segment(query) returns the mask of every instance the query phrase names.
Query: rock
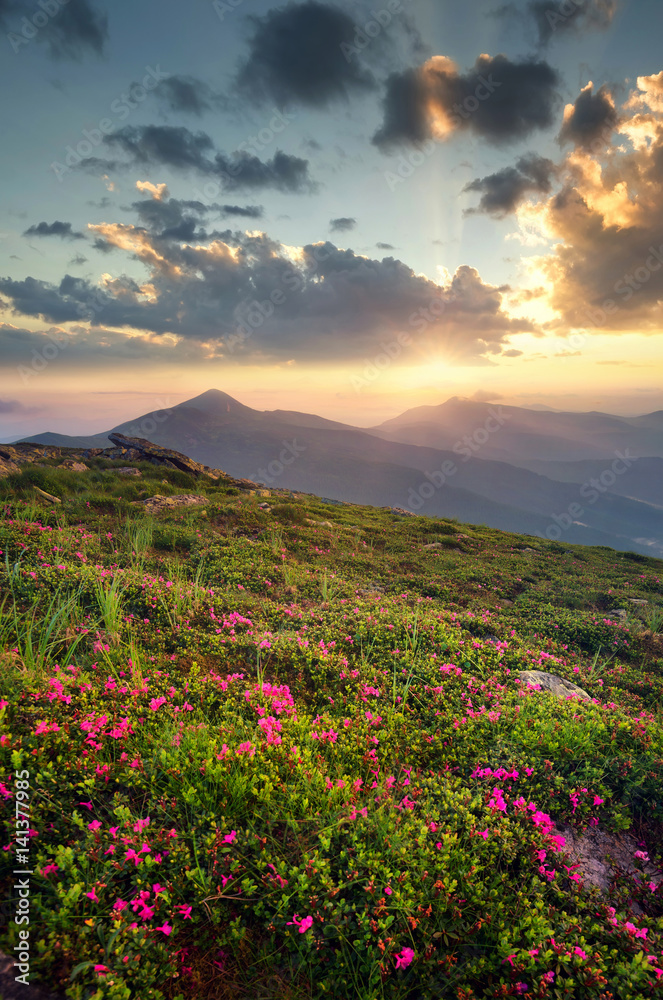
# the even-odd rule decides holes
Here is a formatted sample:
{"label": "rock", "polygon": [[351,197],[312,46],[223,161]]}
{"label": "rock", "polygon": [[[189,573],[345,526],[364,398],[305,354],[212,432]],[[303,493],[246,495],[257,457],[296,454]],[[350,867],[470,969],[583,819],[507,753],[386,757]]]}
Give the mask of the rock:
{"label": "rock", "polygon": [[4,1000],[60,1000],[64,995],[60,993],[56,994],[47,991],[45,987],[37,985],[25,985],[16,982],[15,977],[17,971],[14,967],[15,959],[0,952],[0,997]]}
{"label": "rock", "polygon": [[215,479],[220,477],[215,474],[219,470],[213,470],[208,467],[196,462],[185,455],[174,450],[157,445],[146,439],[130,437],[114,432],[109,435],[109,440],[118,447],[134,450],[140,453],[149,460],[155,460],[160,464],[167,464],[179,470],[197,477],[201,475],[208,475]]}
{"label": "rock", "polygon": [[424,550],[429,550],[443,548],[442,543],[438,542],[434,542],[436,543],[430,543],[423,546]]}
{"label": "rock", "polygon": [[404,517],[416,517],[417,515],[412,512],[399,507],[388,508],[393,515]]}
{"label": "rock", "polygon": [[184,507],[205,505],[210,502],[206,497],[197,495],[183,494],[184,495],[165,496],[157,495],[135,503],[142,506],[149,512],[157,512],[163,510],[174,509]]}
{"label": "rock", "polygon": [[136,468],[130,467],[122,467],[114,470],[118,475],[125,476],[129,476],[140,477],[142,474],[140,470]]}
{"label": "rock", "polygon": [[539,685],[543,691],[550,693],[560,698],[565,698],[571,695],[575,695],[584,699],[591,700],[590,696],[580,687],[569,681],[550,673],[536,670],[529,671],[516,671],[516,676],[521,679],[526,686]]}
{"label": "rock", "polygon": [[13,461],[0,457],[0,478],[4,478],[15,473],[20,472],[20,466]]}
{"label": "rock", "polygon": [[88,471],[88,466],[84,463],[71,459],[67,459],[57,467],[59,468],[69,470],[69,471],[80,472]]}
{"label": "rock", "polygon": [[633,604],[637,606],[647,606],[649,602],[647,600],[639,599],[627,599],[629,603]]}
{"label": "rock", "polygon": [[[605,894],[609,890],[612,879],[617,873],[617,867],[634,875],[639,871],[634,858],[638,845],[634,838],[625,833],[613,834],[593,828],[581,833],[569,826],[556,824],[556,832],[564,836],[566,841],[564,849],[578,866],[575,871],[587,883]],[[643,869],[648,881],[658,884],[663,878],[656,868],[649,862],[643,862]]]}

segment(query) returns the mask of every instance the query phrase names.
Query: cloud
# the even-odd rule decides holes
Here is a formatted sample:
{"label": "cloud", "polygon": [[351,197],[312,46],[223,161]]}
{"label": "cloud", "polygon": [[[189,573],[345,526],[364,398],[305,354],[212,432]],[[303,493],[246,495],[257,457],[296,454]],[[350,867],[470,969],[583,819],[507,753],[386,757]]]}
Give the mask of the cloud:
{"label": "cloud", "polygon": [[207,245],[187,244],[165,238],[163,226],[182,218],[184,203],[194,220],[201,216],[190,203],[176,202],[170,221],[166,213],[170,204],[151,199],[133,205],[143,223],[148,222],[155,230],[124,224],[90,225],[93,234],[145,267],[145,278],[105,274],[95,283],[66,274],[58,284],[31,277],[21,280],[0,277],[0,295],[5,296],[16,314],[37,317],[48,323],[89,322],[92,329],[142,331],[145,336],[206,346],[206,358],[255,363],[290,360],[314,362],[324,360],[341,362],[372,356],[387,339],[408,331],[422,356],[483,363],[503,350],[514,333],[535,331],[531,320],[512,318],[502,307],[508,287],[487,285],[475,269],[463,265],[443,285],[433,282],[392,257],[377,261],[327,242],[296,247],[285,246],[263,233],[224,232]]}
{"label": "cloud", "polygon": [[560,98],[557,92],[559,80],[557,72],[545,61],[526,60],[514,63],[502,54],[494,56],[480,55],[473,68],[462,74],[454,62],[444,56],[434,56],[420,67],[391,75],[388,80],[383,106],[383,124],[373,138],[374,143],[383,148],[406,144],[420,145],[430,139],[443,140],[458,132],[469,131],[490,142],[498,144],[525,138],[536,130],[551,127]]}
{"label": "cloud", "polygon": [[594,30],[604,30],[610,27],[618,7],[617,0],[543,0],[532,0],[527,5],[527,12],[532,19],[537,30],[540,46],[547,46],[554,37],[572,32],[577,33]]}
{"label": "cloud", "polygon": [[69,262],[69,266],[81,266],[86,263],[89,259],[84,256],[79,254],[73,257]]}
{"label": "cloud", "polygon": [[394,250],[395,248],[394,246],[388,243],[380,242],[376,243],[376,249],[387,250]]}
{"label": "cloud", "polygon": [[104,144],[126,155],[130,159],[123,161],[109,161],[92,156],[82,161],[80,168],[96,174],[108,171],[125,170],[132,166],[168,167],[177,171],[193,171],[203,176],[217,180],[224,189],[229,191],[266,189],[270,188],[289,193],[311,192],[317,188],[310,175],[308,161],[277,150],[270,160],[263,161],[247,151],[238,151],[230,156],[215,150],[213,140],[204,131],[192,132],[186,127],[148,125],[144,126],[129,126],[105,136]]}
{"label": "cloud", "polygon": [[479,389],[469,398],[473,401],[480,402],[488,402],[498,400],[504,398],[502,394],[496,391],[492,392],[487,390]]}
{"label": "cloud", "polygon": [[481,213],[502,218],[514,211],[530,193],[544,194],[552,191],[552,180],[556,172],[555,163],[536,154],[527,154],[516,161],[515,167],[508,167],[486,177],[474,180],[466,185],[463,192],[480,192],[481,198],[478,207],[467,209],[464,214],[468,215]]}
{"label": "cloud", "polygon": [[41,237],[56,236],[65,239],[76,240],[85,238],[83,233],[72,230],[72,224],[68,222],[55,221],[51,225],[43,221],[39,223],[31,226],[22,234],[25,236],[36,236]]}
{"label": "cloud", "polygon": [[257,205],[238,206],[236,205],[225,204],[220,206],[221,211],[225,216],[232,215],[254,219],[262,218],[264,214],[264,210],[263,206]]}
{"label": "cloud", "polygon": [[[67,0],[66,5],[59,4],[56,12],[45,11],[29,0],[0,0],[0,24],[7,28],[10,43],[16,52],[33,39],[48,46],[52,58],[78,60],[91,52],[101,56],[109,36],[107,15],[87,0]],[[34,14],[47,17],[46,24],[35,23]],[[26,18],[28,22],[27,29],[25,23]]]}
{"label": "cloud", "polygon": [[618,121],[614,128],[620,143],[600,144],[596,152],[581,145],[569,152],[560,168],[561,189],[540,205],[521,205],[517,212],[524,230],[530,229],[554,245],[552,252],[528,259],[531,283],[541,287],[539,298],[555,313],[548,326],[553,330],[600,329],[614,332],[663,333],[660,304],[663,299],[663,109],[654,77],[642,77],[626,102],[617,111]]}
{"label": "cloud", "polygon": [[11,414],[24,412],[24,408],[23,404],[15,400],[8,400],[0,399],[0,414]]}
{"label": "cloud", "polygon": [[361,67],[348,53],[354,45],[357,28],[352,19],[339,8],[312,0],[302,3],[292,3],[272,9],[263,16],[252,16],[250,20],[253,30],[247,57],[240,66],[237,78],[237,88],[249,100],[258,104],[275,103],[282,108],[297,104],[318,108],[325,107],[337,99],[349,101],[352,97],[375,88],[376,83],[372,74]]}
{"label": "cloud", "polygon": [[345,232],[353,230],[357,224],[357,219],[350,217],[340,217],[335,219],[330,220],[330,230],[333,232]]}
{"label": "cloud", "polygon": [[172,75],[161,82],[156,89],[155,93],[162,106],[167,110],[184,114],[189,114],[199,117],[208,112],[224,107],[226,102],[222,96],[212,90],[208,84],[198,78],[188,75]]}
{"label": "cloud", "polygon": [[606,143],[611,137],[619,121],[619,116],[612,95],[606,85],[601,86],[595,95],[593,91],[593,84],[591,80],[582,90],[574,104],[570,104],[565,107],[563,124],[558,137],[560,144],[572,143],[577,147],[591,147],[594,142]]}

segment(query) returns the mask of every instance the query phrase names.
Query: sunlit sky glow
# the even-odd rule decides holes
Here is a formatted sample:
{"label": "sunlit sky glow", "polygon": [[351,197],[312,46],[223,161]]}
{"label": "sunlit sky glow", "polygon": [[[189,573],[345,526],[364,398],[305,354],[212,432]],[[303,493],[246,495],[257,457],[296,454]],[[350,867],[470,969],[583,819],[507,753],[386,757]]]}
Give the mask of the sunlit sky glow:
{"label": "sunlit sky glow", "polygon": [[378,0],[372,3],[172,1],[72,0],[42,25],[32,0],[0,0],[3,159],[0,176],[0,441],[42,432],[95,433],[147,411],[178,403],[214,386],[258,409],[299,409],[368,427],[408,408],[458,395],[522,405],[634,414],[663,409],[663,6],[656,0],[584,0],[573,16],[555,15],[556,1]]}

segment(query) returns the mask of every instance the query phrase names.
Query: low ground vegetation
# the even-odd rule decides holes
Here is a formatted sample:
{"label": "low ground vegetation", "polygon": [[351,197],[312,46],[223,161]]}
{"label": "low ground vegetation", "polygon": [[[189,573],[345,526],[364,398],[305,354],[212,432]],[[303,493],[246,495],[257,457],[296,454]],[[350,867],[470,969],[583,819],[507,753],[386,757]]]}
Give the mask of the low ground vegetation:
{"label": "low ground vegetation", "polygon": [[[663,854],[663,564],[640,556],[560,544],[439,519],[398,516],[387,510],[330,504],[313,497],[256,497],[147,464],[129,481],[101,460],[85,473],[33,466],[0,483],[0,730],[2,846],[10,863],[15,849],[29,852],[31,976],[78,1000],[329,997],[340,1000],[525,997],[634,1000],[663,992],[663,889],[657,876]],[[632,835],[638,847],[632,871],[618,870],[608,893],[600,894],[577,874],[558,825]],[[590,700],[558,699],[526,686],[516,671],[547,670],[582,686]],[[208,505],[149,516],[136,503],[154,494],[206,493]],[[0,945],[7,954],[18,944],[11,864],[6,864]],[[15,808],[24,797],[14,774],[29,771],[30,827],[16,844]],[[57,507],[38,497],[35,486],[63,500]]]}

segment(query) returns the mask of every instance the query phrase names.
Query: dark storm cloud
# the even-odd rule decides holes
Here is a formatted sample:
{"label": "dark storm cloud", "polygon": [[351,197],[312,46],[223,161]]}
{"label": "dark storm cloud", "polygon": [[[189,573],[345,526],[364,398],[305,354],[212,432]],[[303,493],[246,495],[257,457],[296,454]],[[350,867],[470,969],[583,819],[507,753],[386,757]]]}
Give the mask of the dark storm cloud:
{"label": "dark storm cloud", "polygon": [[314,191],[316,186],[309,174],[308,161],[277,150],[271,159],[264,161],[251,153],[241,150],[229,155],[215,150],[213,141],[204,131],[193,132],[185,127],[147,125],[143,126],[127,126],[105,137],[104,144],[129,156],[129,161],[106,160],[93,156],[82,161],[80,168],[93,173],[125,170],[132,166],[169,167],[176,170],[192,171],[219,181],[224,189],[230,191],[266,189],[270,188],[284,192],[297,193]]}
{"label": "dark storm cloud", "polygon": [[61,238],[73,240],[85,239],[84,233],[73,231],[71,222],[56,221],[50,224],[43,221],[37,224],[31,226],[22,234],[27,237],[35,236],[42,237],[56,236]]}
{"label": "dark storm cloud", "polygon": [[482,54],[468,72],[462,74],[451,60],[437,55],[421,67],[390,75],[384,102],[384,121],[372,142],[385,148],[397,144],[420,144],[431,138],[445,138],[459,131],[471,131],[482,138],[497,144],[524,138],[536,130],[551,127],[560,100],[557,90],[559,79],[557,72],[545,61],[530,59],[514,63],[502,54],[493,57]]}
{"label": "dark storm cloud", "polygon": [[591,83],[583,89],[573,105],[569,105],[565,110],[564,121],[558,137],[560,143],[572,142],[576,147],[590,148],[598,139],[604,143],[610,138],[619,121],[619,116],[609,89],[603,84],[595,94],[592,93],[593,87]]}
{"label": "dark storm cloud", "polygon": [[374,77],[359,65],[349,52],[354,46],[357,27],[350,17],[339,8],[312,0],[302,3],[292,3],[271,10],[264,15],[250,17],[253,32],[249,45],[249,54],[240,67],[237,79],[238,88],[247,98],[257,103],[270,102],[282,107],[295,104],[322,107],[337,99],[346,99],[376,87]]}
{"label": "dark storm cloud", "polygon": [[46,44],[52,58],[78,60],[90,52],[102,55],[108,36],[108,19],[106,14],[87,0],[51,0],[42,7],[27,0],[0,0],[0,22],[8,31],[8,41],[16,53],[33,40]]}
{"label": "dark storm cloud", "polygon": [[548,194],[552,189],[552,179],[557,171],[553,161],[534,154],[529,154],[517,159],[515,167],[508,167],[486,177],[473,180],[463,190],[467,192],[477,192],[481,194],[479,206],[466,210],[465,215],[483,213],[501,218],[514,211],[523,200],[531,193]]}
{"label": "dark storm cloud", "polygon": [[353,230],[357,224],[357,219],[350,217],[340,217],[335,219],[330,220],[330,230],[333,232],[347,232]]}

